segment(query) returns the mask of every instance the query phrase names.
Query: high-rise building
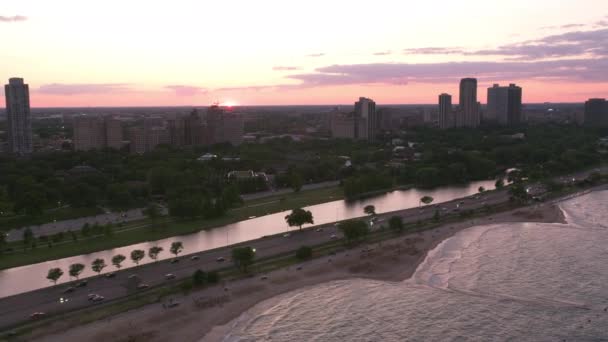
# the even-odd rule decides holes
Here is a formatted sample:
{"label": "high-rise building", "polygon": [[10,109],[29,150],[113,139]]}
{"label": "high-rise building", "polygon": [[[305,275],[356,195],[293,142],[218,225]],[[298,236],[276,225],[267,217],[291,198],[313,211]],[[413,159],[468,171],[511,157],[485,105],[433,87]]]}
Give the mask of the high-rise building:
{"label": "high-rise building", "polygon": [[185,145],[192,146],[197,146],[203,144],[203,126],[202,121],[199,114],[196,109],[191,112],[191,114],[184,119],[184,139]]}
{"label": "high-rise building", "polygon": [[79,151],[85,151],[95,149],[101,149],[107,147],[117,149],[122,148],[123,142],[123,131],[122,122],[118,119],[110,117],[105,117],[80,115],[73,118],[73,136],[74,150]]}
{"label": "high-rise building", "polygon": [[101,118],[97,116],[90,116],[80,115],[73,118],[73,138],[74,150],[79,151],[86,151],[94,149],[102,149],[105,145],[105,135],[103,122]]}
{"label": "high-rise building", "polygon": [[105,129],[105,146],[109,148],[117,149],[121,149],[123,145],[123,132],[122,121],[118,119],[110,117],[106,117],[104,121]]}
{"label": "high-rise building", "polygon": [[446,93],[444,93],[439,95],[439,126],[441,129],[445,129],[454,127],[453,116],[452,100],[452,96]]}
{"label": "high-rise building", "polygon": [[376,104],[373,100],[360,96],[359,101],[355,102],[355,139],[366,139],[370,141],[375,140],[378,130],[378,122],[376,112]]}
{"label": "high-rise building", "polygon": [[206,119],[208,136],[208,140],[210,144],[224,143],[228,142],[235,146],[239,145],[243,142],[244,128],[244,120],[241,114],[223,108],[216,104],[209,107],[207,111]]}
{"label": "high-rise building", "polygon": [[8,132],[7,132],[9,152],[17,154],[28,154],[32,152],[32,136],[29,91],[29,87],[22,78],[10,78],[9,83],[5,85],[5,95],[7,115]]}
{"label": "high-rise building", "polygon": [[487,104],[486,115],[483,117],[489,121],[497,122],[502,125],[516,125],[521,123],[524,121],[522,115],[522,88],[510,83],[509,87],[504,86],[502,87],[495,83],[492,87],[488,88],[487,97]]}
{"label": "high-rise building", "polygon": [[456,115],[455,122],[455,127],[478,127],[480,123],[480,108],[477,98],[477,80],[474,78],[463,78],[460,83],[460,87],[459,108]]}
{"label": "high-rise building", "polygon": [[583,120],[585,125],[592,126],[608,126],[608,103],[606,99],[600,98],[593,98],[585,102],[584,118]]}
{"label": "high-rise building", "polygon": [[144,154],[147,150],[146,137],[146,133],[144,128],[140,127],[133,127],[128,129],[128,137],[130,144],[130,152],[136,154]]}
{"label": "high-rise building", "polygon": [[331,112],[330,117],[330,124],[331,136],[334,138],[340,138],[355,139],[355,126],[354,113],[345,113],[336,108]]}

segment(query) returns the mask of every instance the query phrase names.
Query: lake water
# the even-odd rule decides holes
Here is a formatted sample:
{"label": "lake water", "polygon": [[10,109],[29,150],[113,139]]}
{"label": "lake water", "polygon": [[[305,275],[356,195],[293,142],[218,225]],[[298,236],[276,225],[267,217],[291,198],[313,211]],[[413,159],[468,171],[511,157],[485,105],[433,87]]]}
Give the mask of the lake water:
{"label": "lake water", "polygon": [[569,200],[561,205],[569,223],[565,225],[536,223],[501,224],[477,227],[465,230],[446,240],[432,250],[411,279],[397,283],[357,279],[331,282],[285,294],[259,304],[231,323],[231,331],[224,341],[492,341],[608,341],[608,209],[608,191],[602,191]]}
{"label": "lake water", "polygon": [[[289,229],[284,218],[288,212],[280,212],[243,221],[216,228],[187,235],[142,243],[93,253],[29,265],[0,271],[0,298],[41,288],[48,287],[52,285],[46,278],[48,270],[55,267],[62,268],[65,273],[58,283],[70,281],[67,271],[70,264],[79,263],[90,265],[92,261],[98,258],[104,259],[109,266],[105,268],[103,273],[115,271],[110,262],[111,258],[117,254],[129,255],[134,249],[142,249],[146,251],[153,246],[162,246],[165,251],[169,251],[172,242],[178,240],[183,242],[184,248],[183,254],[195,253],[245,241],[257,239],[263,236],[285,232]],[[495,188],[494,181],[478,181],[462,186],[453,186],[427,190],[412,189],[395,191],[365,199],[351,202],[342,200],[315,205],[305,208],[313,213],[314,220],[316,225],[364,216],[363,208],[368,205],[374,205],[377,213],[389,212],[418,206],[420,198],[424,196],[432,196],[435,204],[472,195],[478,192],[478,188],[482,186],[489,191]],[[122,263],[123,269],[137,266],[128,258]],[[88,266],[79,278],[89,277],[95,275]],[[169,259],[172,255],[168,252],[160,253],[158,260]],[[140,265],[153,261],[146,257],[141,261]]]}

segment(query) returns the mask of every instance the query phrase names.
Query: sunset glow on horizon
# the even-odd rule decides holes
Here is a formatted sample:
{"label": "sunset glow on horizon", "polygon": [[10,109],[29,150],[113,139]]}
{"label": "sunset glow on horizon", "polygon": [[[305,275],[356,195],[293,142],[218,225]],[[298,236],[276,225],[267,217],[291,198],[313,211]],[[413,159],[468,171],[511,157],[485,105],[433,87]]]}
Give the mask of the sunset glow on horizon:
{"label": "sunset glow on horizon", "polygon": [[478,77],[480,98],[485,103],[485,88],[495,83],[516,83],[524,88],[524,102],[582,102],[591,97],[608,97],[608,3],[604,0],[532,1],[517,0],[499,3],[483,0],[455,1],[326,1],[288,2],[275,0],[259,1],[206,1],[184,0],[79,2],[66,0],[21,0],[5,4],[0,10],[0,30],[4,47],[0,53],[0,78],[4,84],[11,77],[22,77],[30,85],[31,101],[33,107],[208,105],[215,102],[230,105],[345,104],[361,96],[371,97],[381,104],[436,103],[438,93],[447,92],[457,96],[458,80],[463,77]]}

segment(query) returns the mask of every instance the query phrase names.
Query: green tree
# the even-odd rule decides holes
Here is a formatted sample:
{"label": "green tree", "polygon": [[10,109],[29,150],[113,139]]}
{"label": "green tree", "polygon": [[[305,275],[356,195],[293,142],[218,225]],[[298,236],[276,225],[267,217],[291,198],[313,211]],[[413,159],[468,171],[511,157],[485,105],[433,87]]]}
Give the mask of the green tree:
{"label": "green tree", "polygon": [[404,225],[403,220],[401,216],[392,216],[389,220],[389,228],[394,231],[398,233],[399,233],[403,232],[404,228]]}
{"label": "green tree", "polygon": [[138,265],[141,260],[145,257],[145,252],[142,250],[133,250],[130,255],[132,261]]}
{"label": "green tree", "polygon": [[94,260],[91,265],[92,270],[98,274],[107,266],[104,259],[98,258]]}
{"label": "green tree", "polygon": [[296,252],[296,258],[300,260],[304,260],[308,259],[312,257],[312,248],[308,246],[301,246]]}
{"label": "green tree", "polygon": [[170,252],[175,255],[176,258],[178,254],[182,252],[183,248],[183,243],[180,241],[176,241],[171,243]]}
{"label": "green tree", "polygon": [[295,172],[292,172],[289,179],[290,185],[294,192],[299,192],[301,189],[303,185],[303,181],[302,177],[299,173]]}
{"label": "green tree", "polygon": [[301,231],[303,225],[307,223],[314,224],[313,216],[311,212],[300,208],[297,208],[292,210],[290,214],[285,216],[286,221],[290,227],[294,226],[298,226]]}
{"label": "green tree", "polygon": [[156,261],[158,257],[158,256],[163,250],[163,248],[159,246],[152,246],[154,247],[150,247],[148,251],[148,255],[151,259]]}
{"label": "green tree", "polygon": [[376,215],[375,206],[373,205],[368,205],[364,207],[364,213],[368,215],[372,216]]}
{"label": "green tree", "polygon": [[478,189],[478,192],[481,193],[485,192],[487,190],[482,186],[481,185]]}
{"label": "green tree", "polygon": [[207,282],[210,284],[214,284],[219,282],[220,278],[220,276],[218,272],[216,271],[211,271],[207,273]]}
{"label": "green tree", "polygon": [[69,276],[78,279],[79,275],[81,274],[85,267],[85,265],[80,263],[74,263],[76,264],[71,264],[69,267]]}
{"label": "green tree", "polygon": [[495,187],[498,189],[500,189],[504,187],[504,180],[502,178],[498,178],[500,179],[497,179],[495,183]]}
{"label": "green tree", "polygon": [[29,244],[33,241],[34,237],[34,235],[32,231],[28,226],[23,232],[23,243],[27,245],[28,244]]}
{"label": "green tree", "polygon": [[192,276],[192,281],[195,286],[200,286],[204,284],[207,279],[207,274],[203,271],[199,269],[195,271]]}
{"label": "green tree", "polygon": [[56,284],[59,278],[64,274],[62,270],[59,268],[53,268],[49,270],[46,278],[55,284]]}
{"label": "green tree", "polygon": [[147,207],[142,210],[142,214],[149,218],[150,220],[154,222],[161,216],[161,212],[160,208],[157,204],[153,203],[149,203]]}
{"label": "green tree", "polygon": [[116,254],[118,255],[113,256],[111,260],[112,263],[118,270],[119,268],[120,270],[122,262],[127,258],[125,256],[121,254]]}
{"label": "green tree", "polygon": [[429,196],[423,196],[420,200],[420,202],[425,204],[426,205],[427,205],[433,202],[434,201],[433,197]]}
{"label": "green tree", "polygon": [[251,247],[247,246],[245,247],[237,247],[232,250],[232,258],[235,264],[241,271],[246,272],[248,267],[248,266],[252,264],[255,257],[255,251]]}
{"label": "green tree", "polygon": [[339,223],[338,228],[343,234],[349,244],[355,242],[364,238],[368,235],[369,231],[369,227],[364,221],[358,220],[351,220],[349,221],[344,221]]}

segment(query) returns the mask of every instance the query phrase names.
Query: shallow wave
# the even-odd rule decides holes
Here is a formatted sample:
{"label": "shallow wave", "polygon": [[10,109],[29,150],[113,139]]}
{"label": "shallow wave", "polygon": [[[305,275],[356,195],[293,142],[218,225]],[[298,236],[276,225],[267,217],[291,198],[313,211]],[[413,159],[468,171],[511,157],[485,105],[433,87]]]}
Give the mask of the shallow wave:
{"label": "shallow wave", "polygon": [[469,340],[498,341],[508,340],[527,341],[608,341],[608,282],[608,230],[603,224],[608,221],[608,192],[604,191],[574,198],[560,204],[569,224],[519,223],[480,226],[462,231],[441,243],[427,255],[411,279],[398,283],[392,283],[359,279],[331,282],[284,294],[259,304],[234,321],[224,341],[461,341]]}

